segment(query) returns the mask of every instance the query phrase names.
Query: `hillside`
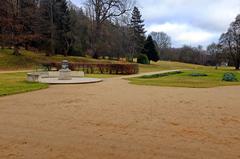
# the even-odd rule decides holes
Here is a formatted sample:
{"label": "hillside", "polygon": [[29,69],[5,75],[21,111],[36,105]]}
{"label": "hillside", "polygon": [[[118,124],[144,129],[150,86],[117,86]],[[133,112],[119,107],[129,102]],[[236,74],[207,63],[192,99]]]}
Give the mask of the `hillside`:
{"label": "hillside", "polygon": [[[70,62],[77,62],[98,63],[119,63],[119,61],[107,60],[99,60],[93,59],[89,57],[75,57],[71,56],[65,57],[61,55],[57,55],[49,57],[46,57],[44,53],[35,53],[31,51],[22,50],[21,53],[23,53],[19,56],[12,55],[12,50],[8,49],[3,49],[5,50],[0,50],[0,69],[1,71],[6,70],[19,70],[36,69],[41,63],[49,61],[54,62],[61,62],[61,61],[66,59]],[[139,65],[141,73],[146,72],[151,72],[163,70],[182,69],[198,69],[205,68],[204,66],[189,64],[177,62],[164,61],[160,61],[156,63],[151,63],[151,65]]]}
{"label": "hillside", "polygon": [[61,55],[57,55],[49,57],[45,56],[45,54],[43,53],[35,53],[31,51],[21,50],[21,55],[19,56],[12,55],[12,50],[10,49],[5,49],[1,50],[0,48],[0,70],[17,70],[30,69],[34,69],[38,67],[41,63],[50,61],[53,62],[60,62],[63,60],[67,60],[70,62],[79,62],[98,63],[116,63],[116,61],[104,60],[98,60],[90,58],[84,57],[75,57],[71,56],[65,57]]}

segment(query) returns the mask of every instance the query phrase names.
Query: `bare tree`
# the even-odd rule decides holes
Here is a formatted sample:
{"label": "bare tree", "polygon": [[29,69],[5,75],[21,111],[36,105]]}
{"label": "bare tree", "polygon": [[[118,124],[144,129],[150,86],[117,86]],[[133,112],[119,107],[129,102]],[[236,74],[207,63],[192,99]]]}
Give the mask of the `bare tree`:
{"label": "bare tree", "polygon": [[161,49],[171,48],[171,37],[166,34],[167,33],[161,32],[151,32],[150,34],[155,42],[156,42],[160,50]]}
{"label": "bare tree", "polygon": [[40,37],[33,31],[35,31],[34,22],[37,18],[36,17],[36,6],[35,1],[31,0],[7,0],[5,1],[1,1],[0,6],[4,6],[5,7],[1,7],[1,16],[0,14],[1,20],[1,25],[0,23],[1,29],[1,40],[6,44],[9,46],[14,46],[14,50],[13,54],[15,55],[19,55],[19,46],[25,46],[28,42],[38,38]]}
{"label": "bare tree", "polygon": [[9,16],[9,10],[11,7],[11,3],[7,0],[5,1],[0,1],[0,44],[3,49],[5,44],[6,46],[7,44],[8,43],[5,41],[9,41],[9,36],[7,35],[8,31],[7,31],[10,26],[11,26],[11,22],[9,18],[10,14]]}
{"label": "bare tree", "polygon": [[231,23],[230,27],[227,32],[227,33],[222,34],[220,38],[219,43],[224,52],[226,52],[229,56],[233,62],[235,66],[235,67],[238,71],[240,67],[240,15],[238,15],[236,19],[233,23]]}
{"label": "bare tree", "polygon": [[96,57],[98,57],[98,45],[101,40],[101,35],[103,23],[107,20],[111,21],[111,20],[120,16],[131,10],[132,2],[132,0],[87,0],[86,4],[87,12],[89,16],[92,20],[92,34],[93,48],[95,56]]}
{"label": "bare tree", "polygon": [[207,53],[210,57],[210,58],[213,63],[211,63],[216,65],[216,69],[218,69],[218,66],[220,62],[220,58],[221,50],[219,45],[215,43],[213,43],[207,46]]}

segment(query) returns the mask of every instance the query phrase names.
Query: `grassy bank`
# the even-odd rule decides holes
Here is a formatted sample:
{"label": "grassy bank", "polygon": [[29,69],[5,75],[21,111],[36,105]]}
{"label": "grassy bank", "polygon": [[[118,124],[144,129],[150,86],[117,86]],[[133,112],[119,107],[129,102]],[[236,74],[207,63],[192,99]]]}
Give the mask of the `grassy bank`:
{"label": "grassy bank", "polygon": [[26,73],[0,73],[0,96],[2,96],[14,94],[26,92],[42,89],[47,88],[48,86],[47,84],[35,83],[31,83],[26,81]]}
{"label": "grassy bank", "polygon": [[206,68],[205,66],[190,64],[183,63],[177,62],[164,61],[160,61],[158,62],[151,62],[151,65],[139,65],[140,69],[140,73],[153,72],[164,70],[168,70],[185,69],[201,69]]}
{"label": "grassy bank", "polygon": [[12,55],[13,50],[9,49],[0,49],[0,70],[22,70],[35,69],[39,67],[41,63],[46,62],[61,62],[61,61],[66,59],[67,60],[70,62],[80,62],[97,63],[101,62],[102,63],[112,63],[116,61],[104,60],[98,60],[90,58],[84,57],[77,57],[71,56],[65,57],[61,55],[57,55],[49,57],[45,56],[45,54],[43,53],[33,52],[31,51],[21,50],[21,55],[19,56]]}
{"label": "grassy bank", "polygon": [[[98,60],[90,58],[84,57],[75,57],[71,56],[65,57],[61,55],[57,55],[49,57],[46,57],[44,53],[39,53],[30,51],[22,50],[21,51],[21,55],[19,56],[12,55],[13,50],[9,49],[0,49],[0,71],[3,70],[33,70],[39,67],[40,64],[44,62],[50,62],[48,61],[55,62],[60,62],[65,59],[66,59],[70,62],[78,62],[99,63],[118,63],[118,61],[108,60],[98,59]],[[182,69],[186,69],[190,68],[191,69],[202,68],[203,66],[188,64],[176,62],[173,62],[161,61],[156,63],[152,62],[151,65],[139,65],[140,73],[149,72],[159,71],[161,70]]]}
{"label": "grassy bank", "polygon": [[[155,75],[151,77],[151,76],[146,78],[146,77],[133,78],[129,79],[131,84],[144,85],[158,86],[179,87],[200,88],[208,88],[212,87],[223,86],[240,85],[240,72],[234,71],[231,69],[223,68],[219,70],[216,70],[212,68],[204,67],[206,68],[200,69],[196,69],[184,71],[182,73],[176,74],[171,74],[164,76],[157,76]],[[223,74],[227,72],[233,72],[239,80],[238,82],[227,82],[222,80],[223,78]],[[208,76],[192,76],[192,74],[205,74]]]}

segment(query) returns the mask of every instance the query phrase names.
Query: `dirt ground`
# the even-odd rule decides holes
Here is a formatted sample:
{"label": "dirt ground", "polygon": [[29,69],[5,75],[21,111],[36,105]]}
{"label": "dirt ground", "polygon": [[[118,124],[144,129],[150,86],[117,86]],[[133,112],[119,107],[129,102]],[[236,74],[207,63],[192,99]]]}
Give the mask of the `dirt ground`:
{"label": "dirt ground", "polygon": [[130,85],[127,81],[117,78],[115,79],[108,79],[101,83],[85,85],[63,85],[59,86],[55,85],[45,90],[10,96],[0,98],[0,159],[240,159],[240,87],[225,87],[205,89],[171,88]]}

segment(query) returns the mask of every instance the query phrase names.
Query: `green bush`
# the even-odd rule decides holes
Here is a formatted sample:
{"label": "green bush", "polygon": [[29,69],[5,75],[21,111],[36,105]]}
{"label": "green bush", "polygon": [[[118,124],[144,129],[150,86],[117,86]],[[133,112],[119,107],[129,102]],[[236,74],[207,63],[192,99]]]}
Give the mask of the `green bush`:
{"label": "green bush", "polygon": [[197,77],[204,77],[209,76],[207,74],[203,73],[191,73],[190,76]]}
{"label": "green bush", "polygon": [[234,82],[238,81],[238,80],[235,75],[236,74],[230,73],[225,73],[223,77],[223,81]]}
{"label": "green bush", "polygon": [[137,59],[137,63],[144,64],[150,64],[150,62],[147,56],[148,55],[140,54]]}

